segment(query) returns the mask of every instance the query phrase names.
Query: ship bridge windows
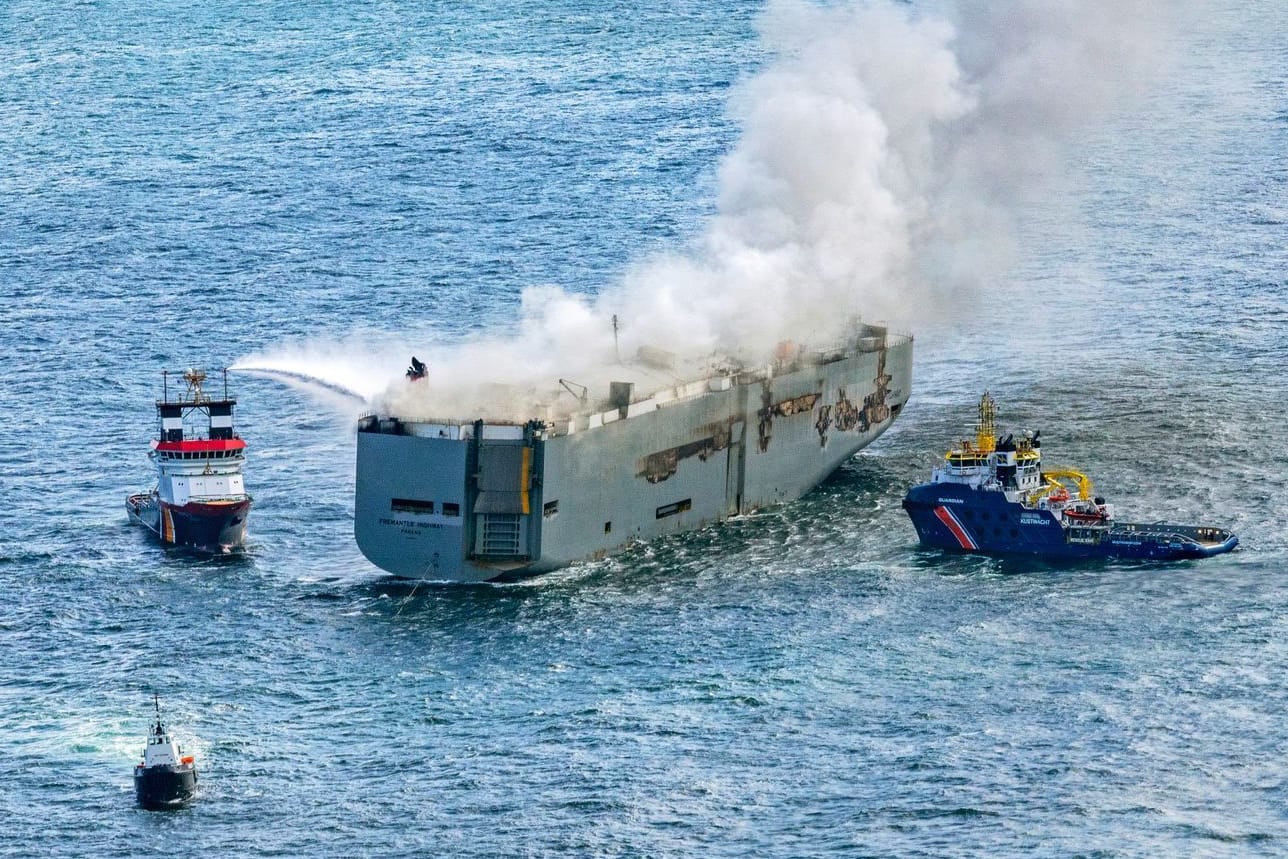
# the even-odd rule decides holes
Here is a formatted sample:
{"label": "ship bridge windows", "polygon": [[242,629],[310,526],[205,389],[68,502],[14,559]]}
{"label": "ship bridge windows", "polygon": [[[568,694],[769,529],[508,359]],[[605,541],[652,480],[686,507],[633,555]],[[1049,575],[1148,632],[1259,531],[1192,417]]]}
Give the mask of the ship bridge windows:
{"label": "ship bridge windows", "polygon": [[173,461],[195,461],[236,458],[242,454],[237,450],[213,450],[211,451],[159,451],[159,456],[163,459]]}

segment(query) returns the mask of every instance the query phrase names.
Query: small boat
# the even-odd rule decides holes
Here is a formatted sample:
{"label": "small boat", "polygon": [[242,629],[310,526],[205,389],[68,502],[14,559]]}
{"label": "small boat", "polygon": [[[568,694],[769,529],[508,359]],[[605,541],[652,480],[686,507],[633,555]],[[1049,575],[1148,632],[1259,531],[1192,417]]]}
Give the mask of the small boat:
{"label": "small boat", "polygon": [[154,704],[156,708],[156,723],[152,726],[144,751],[144,760],[134,767],[134,780],[137,804],[148,810],[161,810],[182,807],[195,797],[198,779],[194,756],[182,754],[180,746],[171,739],[162,722],[159,709],[159,696],[154,694]]}
{"label": "small boat", "polygon": [[163,372],[163,397],[156,404],[160,428],[149,455],[157,467],[157,484],[150,492],[129,495],[125,506],[130,519],[146,527],[165,543],[206,551],[226,553],[243,545],[252,498],[245,491],[243,473],[246,444],[233,430],[233,410],[237,400],[229,398],[225,369],[222,399],[209,397],[202,388],[207,374],[201,369],[189,369],[181,374],[187,388],[172,392],[169,382],[170,371]]}
{"label": "small boat", "polygon": [[1165,523],[1128,523],[1115,520],[1113,506],[1092,493],[1092,482],[1082,471],[1042,468],[1040,432],[996,438],[996,402],[986,392],[980,400],[975,439],[961,441],[948,451],[943,462],[933,469],[930,481],[910,488],[903,502],[923,545],[950,550],[1001,554],[1014,553],[1076,559],[1113,557],[1164,560],[1208,557],[1230,551],[1238,545],[1238,537],[1221,527]]}

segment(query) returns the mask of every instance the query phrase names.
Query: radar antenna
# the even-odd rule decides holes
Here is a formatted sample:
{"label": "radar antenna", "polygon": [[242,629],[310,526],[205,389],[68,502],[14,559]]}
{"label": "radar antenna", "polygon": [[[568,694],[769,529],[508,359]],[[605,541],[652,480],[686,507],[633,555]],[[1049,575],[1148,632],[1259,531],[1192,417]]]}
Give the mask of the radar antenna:
{"label": "radar antenna", "polygon": [[199,403],[204,402],[206,398],[202,390],[202,385],[206,378],[206,372],[201,369],[190,368],[182,375],[188,386],[188,392],[193,403]]}

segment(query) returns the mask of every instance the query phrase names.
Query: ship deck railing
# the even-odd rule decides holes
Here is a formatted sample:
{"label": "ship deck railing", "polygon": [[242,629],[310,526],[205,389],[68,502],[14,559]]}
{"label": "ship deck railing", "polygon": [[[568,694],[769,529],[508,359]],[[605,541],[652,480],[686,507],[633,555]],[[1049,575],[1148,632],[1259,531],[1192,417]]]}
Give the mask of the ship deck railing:
{"label": "ship deck railing", "polygon": [[[472,435],[473,428],[479,421],[471,420],[436,418],[410,418],[392,415],[382,415],[376,412],[365,412],[358,417],[357,428],[358,433],[371,433],[412,436],[423,438],[438,438],[455,441],[467,439]],[[514,439],[521,438],[530,421],[514,421],[499,419],[483,419],[483,439],[494,438]]]}
{"label": "ship deck railing", "polygon": [[[211,438],[208,432],[202,433],[196,431],[190,432],[185,428],[182,441],[218,441],[243,440],[241,436],[235,432],[228,438]],[[163,442],[169,441],[166,439],[157,437],[152,441]]]}
{"label": "ship deck railing", "polygon": [[[788,359],[776,361],[768,366],[721,372],[695,379],[680,380],[635,399],[623,408],[611,407],[605,402],[592,406],[555,412],[546,404],[547,415],[540,421],[556,435],[569,434],[641,415],[707,394],[727,390],[730,384],[749,384],[775,372],[789,372],[812,366],[830,363],[854,354],[876,352],[893,344],[912,341],[912,334],[890,331],[886,326],[864,324],[857,336],[851,336],[822,347],[803,347]],[[443,428],[445,437],[460,438],[459,429],[472,426],[476,421],[471,419],[422,417],[411,418],[368,410],[359,414],[357,419],[358,431],[425,436],[424,428]],[[485,426],[504,427],[525,427],[529,420],[484,419]],[[412,433],[404,429],[407,424],[416,425],[419,431]],[[543,407],[535,406],[534,412],[541,411]],[[455,434],[446,430],[457,429]]]}
{"label": "ship deck railing", "polygon": [[1117,533],[1128,533],[1156,541],[1191,543],[1197,545],[1217,545],[1230,538],[1231,532],[1216,527],[1185,525],[1160,522],[1158,523],[1111,523],[1107,528]]}

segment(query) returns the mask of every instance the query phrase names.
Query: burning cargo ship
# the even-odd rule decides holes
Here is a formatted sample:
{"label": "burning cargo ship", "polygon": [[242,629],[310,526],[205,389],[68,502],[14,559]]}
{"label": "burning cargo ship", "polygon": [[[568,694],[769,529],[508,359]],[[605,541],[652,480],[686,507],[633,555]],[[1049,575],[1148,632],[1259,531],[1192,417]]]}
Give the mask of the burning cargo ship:
{"label": "burning cargo ship", "polygon": [[423,419],[376,413],[362,415],[358,421],[354,533],[361,551],[377,566],[400,577],[463,583],[525,576],[613,553],[636,541],[679,533],[804,495],[887,429],[906,403],[911,389],[912,338],[869,325],[857,325],[843,344],[828,350],[781,349],[772,363],[756,369],[732,368],[659,383],[643,362],[614,368],[619,377],[597,401],[588,389],[575,390],[572,405],[534,407],[527,420],[501,420],[478,415]]}

